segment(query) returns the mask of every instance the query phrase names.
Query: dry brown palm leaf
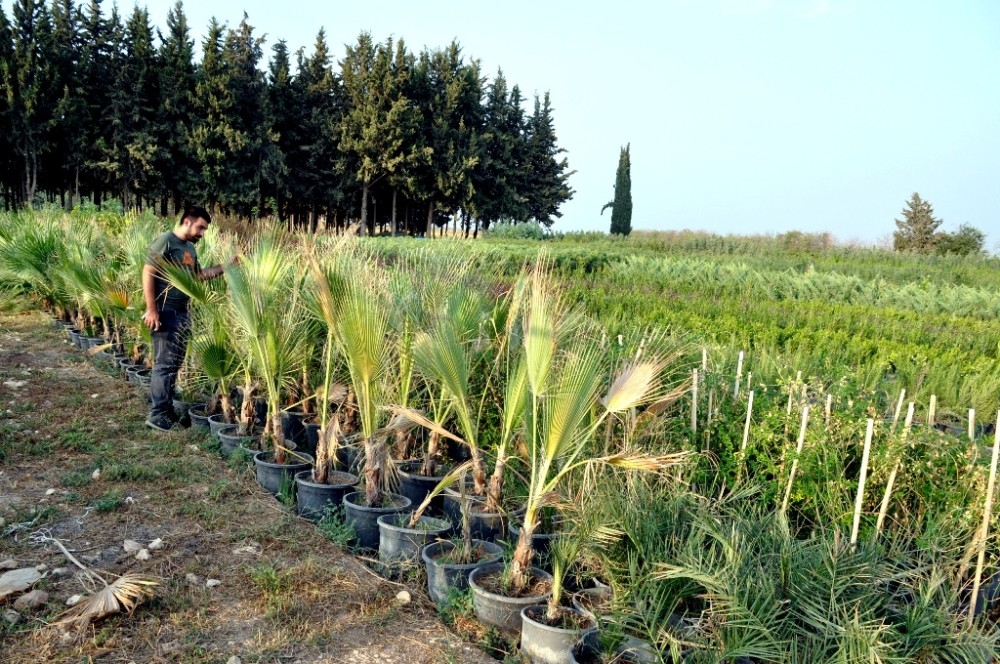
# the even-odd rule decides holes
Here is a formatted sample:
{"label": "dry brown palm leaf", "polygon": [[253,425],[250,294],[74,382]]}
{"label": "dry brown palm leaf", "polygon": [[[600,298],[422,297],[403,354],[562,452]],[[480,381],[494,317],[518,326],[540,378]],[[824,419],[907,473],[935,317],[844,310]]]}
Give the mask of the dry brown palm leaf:
{"label": "dry brown palm leaf", "polygon": [[110,584],[96,572],[86,567],[75,558],[58,539],[50,536],[47,531],[38,531],[32,537],[32,541],[41,544],[54,543],[62,552],[67,559],[82,570],[86,579],[92,583],[100,582],[104,587],[100,590],[93,592],[59,616],[55,624],[75,623],[81,626],[98,619],[124,611],[130,614],[143,600],[154,596],[153,588],[159,584],[140,575],[129,573],[118,578]]}
{"label": "dry brown palm leaf", "polygon": [[89,595],[59,616],[57,624],[76,623],[80,622],[84,623],[94,621],[107,616],[123,612],[131,614],[142,601],[154,596],[153,588],[157,586],[156,582],[135,574],[127,574],[120,577],[100,590]]}

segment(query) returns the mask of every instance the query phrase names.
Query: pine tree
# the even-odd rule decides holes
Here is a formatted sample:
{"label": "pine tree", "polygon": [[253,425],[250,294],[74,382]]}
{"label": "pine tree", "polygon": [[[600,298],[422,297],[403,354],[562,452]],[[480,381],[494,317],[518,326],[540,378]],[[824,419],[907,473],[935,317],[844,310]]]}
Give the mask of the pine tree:
{"label": "pine tree", "polygon": [[614,199],[603,207],[601,213],[608,207],[612,207],[610,234],[628,236],[631,231],[632,204],[630,166],[630,143],[621,149],[619,161],[616,173],[616,180],[614,188]]}
{"label": "pine tree", "polygon": [[567,158],[558,156],[566,151],[557,146],[549,94],[546,92],[541,102],[536,94],[533,114],[528,123],[527,144],[527,158],[524,165],[527,187],[524,193],[527,199],[527,216],[546,226],[551,226],[555,217],[562,217],[558,206],[571,198],[574,192],[568,185],[568,179],[574,172],[569,170]]}
{"label": "pine tree", "polygon": [[14,195],[17,179],[14,156],[12,110],[9,102],[14,96],[12,63],[13,59],[13,39],[9,20],[0,5],[0,192],[3,196],[5,209],[14,206]]}
{"label": "pine tree", "polygon": [[903,211],[903,219],[895,219],[897,229],[894,233],[894,249],[898,251],[913,251],[919,253],[932,253],[936,243],[936,231],[943,221],[934,218],[932,205],[920,197],[918,193],[914,193]]}
{"label": "pine tree", "polygon": [[195,81],[194,46],[182,4],[179,0],[167,14],[166,24],[167,34],[160,36],[161,46],[157,54],[160,96],[161,102],[158,109],[156,134],[160,148],[157,167],[162,179],[162,191],[161,214],[166,217],[168,199],[172,204],[172,214],[180,213],[184,200],[193,198],[192,192],[198,174],[193,166],[192,149],[186,137],[188,129],[193,123],[192,102],[195,92]]}

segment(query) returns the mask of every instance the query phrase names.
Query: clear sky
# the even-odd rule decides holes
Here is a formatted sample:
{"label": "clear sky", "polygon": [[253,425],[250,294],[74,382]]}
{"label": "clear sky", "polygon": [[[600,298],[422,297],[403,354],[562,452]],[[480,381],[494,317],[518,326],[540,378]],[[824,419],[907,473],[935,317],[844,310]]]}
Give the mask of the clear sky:
{"label": "clear sky", "polygon": [[[337,60],[363,29],[377,40],[403,37],[412,51],[445,46],[455,37],[491,78],[498,68],[528,96],[550,91],[559,143],[567,151],[575,194],[555,227],[562,230],[607,230],[611,214],[600,215],[601,206],[611,199],[620,147],[631,143],[634,229],[699,229],[722,233],[776,233],[789,230],[830,231],[841,239],[870,243],[887,237],[913,191],[931,202],[946,231],[966,222],[986,232],[990,250],[1000,245],[1000,0],[618,0],[614,2],[395,0],[377,2],[241,0],[184,3],[194,40],[200,43],[211,15],[235,27],[245,11],[257,34],[266,36],[265,55],[279,38],[310,51],[321,25]],[[173,0],[142,0],[155,24],[162,26]],[[120,0],[123,15],[131,11],[131,0]]]}

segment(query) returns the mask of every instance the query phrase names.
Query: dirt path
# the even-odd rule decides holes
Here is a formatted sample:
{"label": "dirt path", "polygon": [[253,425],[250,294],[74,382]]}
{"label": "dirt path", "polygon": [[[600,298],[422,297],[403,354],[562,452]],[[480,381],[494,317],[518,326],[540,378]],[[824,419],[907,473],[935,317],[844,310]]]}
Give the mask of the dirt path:
{"label": "dirt path", "polygon": [[[144,427],[145,405],[139,394],[109,369],[101,369],[66,341],[40,313],[0,314],[0,562],[12,558],[22,567],[45,565],[46,576],[34,586],[49,593],[49,603],[36,610],[23,610],[16,625],[0,618],[0,662],[237,662],[355,662],[494,662],[442,625],[418,578],[406,587],[383,580],[257,486],[250,470],[229,467],[207,444],[207,437],[187,431],[158,434]],[[102,620],[75,634],[46,624],[65,609],[66,598],[86,591],[80,575],[54,545],[32,542],[40,532],[56,537],[89,567],[114,574],[136,572],[156,578],[160,584],[154,599],[140,606],[133,615]],[[158,537],[167,545],[143,563],[122,549],[125,538],[145,544]],[[413,601],[402,605],[396,594],[408,589]],[[11,610],[11,602],[0,604],[0,615]],[[222,581],[209,589],[207,579]]]}

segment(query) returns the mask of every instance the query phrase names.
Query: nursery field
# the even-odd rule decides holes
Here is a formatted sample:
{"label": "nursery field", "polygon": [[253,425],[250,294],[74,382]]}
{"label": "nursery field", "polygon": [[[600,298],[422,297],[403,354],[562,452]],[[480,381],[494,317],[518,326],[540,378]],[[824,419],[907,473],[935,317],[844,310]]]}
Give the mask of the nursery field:
{"label": "nursery field", "polygon": [[[92,617],[87,627],[64,637],[44,625],[57,611],[24,612],[14,626],[2,623],[8,641],[25,653],[42,642],[64,660],[96,654],[119,658],[149,635],[150,624],[181,645],[167,659],[216,661],[222,651],[248,657],[242,661],[392,661],[400,634],[426,634],[441,652],[414,650],[412,661],[993,662],[1000,651],[1000,520],[992,508],[1000,435],[1000,263],[994,258],[910,257],[871,249],[829,247],[828,239],[797,234],[774,238],[720,238],[691,233],[642,234],[624,240],[595,235],[516,239],[502,234],[480,240],[294,236],[277,229],[215,224],[197,247],[201,265],[225,264],[221,279],[200,280],[180,266],[156,262],[155,270],[192,301],[191,335],[174,403],[195,428],[153,435],[141,427],[144,393],[148,392],[152,337],[142,322],[141,275],[151,239],[168,227],[151,217],[23,212],[0,219],[0,288],[7,308],[0,368],[7,402],[0,477],[14,498],[0,547],[53,567],[61,554],[47,537],[74,538],[74,547],[105,546],[94,571],[116,575],[130,570],[158,579],[165,592],[143,602],[132,616]],[[218,615],[234,601],[255,630],[246,649],[220,645]],[[143,562],[121,552],[121,539],[167,541]],[[229,574],[217,588],[191,590],[184,575]],[[196,532],[205,541],[180,550],[178,533]],[[59,403],[79,403],[79,414],[50,416]],[[63,349],[39,370],[31,353]],[[75,528],[100,520],[80,546]],[[263,557],[244,562],[235,552],[249,547]],[[65,595],[68,582],[40,579]],[[304,603],[301,596],[355,599]],[[19,383],[37,380],[43,398]],[[56,375],[77,387],[55,387]]]}

